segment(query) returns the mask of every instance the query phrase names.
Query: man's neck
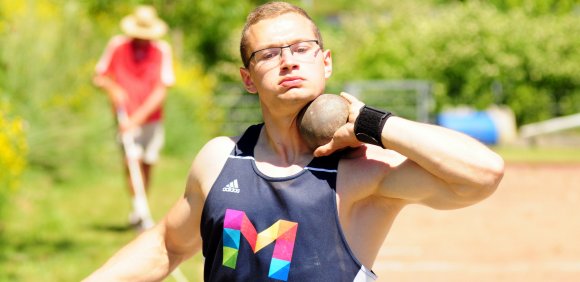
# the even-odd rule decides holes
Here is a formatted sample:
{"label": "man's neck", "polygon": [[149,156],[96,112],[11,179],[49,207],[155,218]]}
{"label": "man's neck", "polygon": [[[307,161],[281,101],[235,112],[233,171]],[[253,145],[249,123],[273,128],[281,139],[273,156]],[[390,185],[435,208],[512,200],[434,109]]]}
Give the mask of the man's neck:
{"label": "man's neck", "polygon": [[268,123],[267,120],[262,130],[254,151],[254,155],[259,169],[264,173],[271,176],[286,176],[294,174],[303,169],[312,159],[312,153],[301,138],[295,122],[277,123]]}
{"label": "man's neck", "polygon": [[149,40],[137,39],[136,38],[131,40],[131,47],[133,51],[133,59],[138,62],[143,60],[147,57],[147,53],[151,43],[150,42]]}

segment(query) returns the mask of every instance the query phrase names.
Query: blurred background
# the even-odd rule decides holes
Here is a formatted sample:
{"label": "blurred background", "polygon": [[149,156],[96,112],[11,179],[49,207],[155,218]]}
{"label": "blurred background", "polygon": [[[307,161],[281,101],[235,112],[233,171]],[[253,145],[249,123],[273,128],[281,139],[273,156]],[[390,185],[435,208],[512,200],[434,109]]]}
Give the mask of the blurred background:
{"label": "blurred background", "polygon": [[[172,45],[177,83],[171,88],[165,105],[166,145],[153,176],[150,205],[158,220],[181,195],[189,166],[198,149],[214,135],[236,135],[249,124],[261,121],[255,97],[244,92],[239,79],[239,36],[248,11],[265,1],[238,0],[192,1],[166,0],[149,1],[63,0],[0,0],[0,281],[78,281],[92,271],[137,234],[125,226],[131,200],[125,191],[120,152],[115,140],[115,127],[106,95],[91,85],[94,67],[110,36],[120,33],[119,21],[139,4],[152,4],[171,29],[165,39]],[[463,280],[502,281],[530,281],[534,278],[580,281],[580,249],[567,245],[580,236],[578,214],[580,179],[572,177],[580,172],[580,3],[576,0],[513,0],[463,1],[451,0],[395,1],[391,0],[327,1],[288,1],[306,9],[321,28],[325,48],[333,51],[334,71],[327,88],[327,93],[351,92],[372,105],[389,109],[404,117],[438,124],[468,133],[498,151],[508,162],[508,171],[499,191],[528,193],[533,185],[543,184],[526,205],[541,208],[546,193],[561,192],[545,210],[571,205],[544,222],[560,222],[567,229],[551,226],[552,233],[564,232],[571,237],[544,237],[551,245],[549,264],[529,264],[523,258],[531,256],[537,262],[544,253],[533,248],[542,243],[530,238],[530,245],[520,245],[516,267],[506,268],[511,256],[504,256],[501,266],[474,261],[474,267],[454,263],[421,266],[420,262],[394,263],[403,260],[446,256],[421,239],[403,243],[406,233],[430,237],[428,230],[413,233],[413,223],[402,219],[400,229],[395,225],[377,265],[379,276],[396,281],[435,281],[434,275],[416,276],[412,273],[439,273],[442,281]],[[494,220],[521,198],[502,193],[469,211],[464,220]],[[436,213],[411,208],[407,218],[421,220],[422,228],[431,223],[434,228],[465,227],[462,216],[453,217],[454,212]],[[201,259],[199,255],[182,266],[184,274],[192,281],[200,281]],[[534,217],[547,214],[526,209],[520,210],[537,233],[544,225],[534,224]],[[511,221],[503,225],[478,225],[482,232],[502,232]],[[482,240],[449,247],[466,251],[490,238],[477,237]],[[540,175],[554,178],[522,182]],[[463,261],[465,257],[451,256],[449,260]],[[484,217],[493,211],[500,215]]]}

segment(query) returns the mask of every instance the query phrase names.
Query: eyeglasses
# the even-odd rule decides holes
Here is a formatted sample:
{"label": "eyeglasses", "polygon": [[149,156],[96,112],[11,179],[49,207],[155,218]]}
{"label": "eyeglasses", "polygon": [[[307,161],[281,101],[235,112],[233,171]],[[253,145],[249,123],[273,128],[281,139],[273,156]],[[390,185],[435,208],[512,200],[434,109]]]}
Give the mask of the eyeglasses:
{"label": "eyeglasses", "polygon": [[308,40],[295,43],[290,45],[279,47],[272,47],[259,50],[252,53],[248,61],[250,61],[253,59],[256,65],[275,65],[279,64],[281,60],[282,54],[284,48],[288,48],[290,50],[291,54],[296,61],[307,62],[312,62],[316,56],[316,52],[320,49],[318,47],[318,40]]}

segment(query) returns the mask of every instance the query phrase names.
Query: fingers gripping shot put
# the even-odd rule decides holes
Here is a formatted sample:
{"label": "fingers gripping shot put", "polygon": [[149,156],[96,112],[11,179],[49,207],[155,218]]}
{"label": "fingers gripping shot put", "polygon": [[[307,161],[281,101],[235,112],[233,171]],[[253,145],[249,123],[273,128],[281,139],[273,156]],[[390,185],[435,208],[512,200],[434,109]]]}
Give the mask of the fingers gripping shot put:
{"label": "fingers gripping shot put", "polygon": [[322,94],[302,109],[299,114],[298,119],[299,130],[308,146],[313,150],[322,145],[329,143],[337,129],[347,123],[349,112],[349,106],[346,100],[338,95],[330,94]]}
{"label": "fingers gripping shot put", "polygon": [[[503,160],[483,144],[464,134],[434,125],[417,122],[389,114],[388,110],[374,108],[346,93],[339,95],[325,95],[325,86],[332,73],[332,58],[330,50],[324,48],[323,39],[315,23],[303,9],[284,2],[271,2],[258,7],[248,15],[240,40],[241,67],[239,71],[242,83],[248,92],[258,97],[264,123],[253,125],[236,137],[221,136],[209,140],[198,153],[190,168],[184,193],[161,221],[123,248],[85,281],[160,281],[182,262],[201,251],[204,257],[204,281],[373,281],[378,277],[372,270],[382,245],[401,210],[409,205],[421,205],[436,209],[455,209],[470,206],[486,198],[495,191],[503,175]],[[354,148],[355,154],[345,152],[345,148]],[[430,232],[418,226],[418,232]]]}

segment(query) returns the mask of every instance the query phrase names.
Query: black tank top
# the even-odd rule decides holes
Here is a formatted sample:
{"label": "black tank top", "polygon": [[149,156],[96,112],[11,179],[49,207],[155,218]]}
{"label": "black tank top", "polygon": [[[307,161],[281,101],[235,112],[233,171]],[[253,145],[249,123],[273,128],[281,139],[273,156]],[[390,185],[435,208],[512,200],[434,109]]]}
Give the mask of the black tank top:
{"label": "black tank top", "polygon": [[201,223],[201,234],[203,241],[203,254],[205,258],[204,277],[205,281],[333,281],[374,281],[376,276],[356,259],[349,248],[341,230],[337,213],[336,196],[336,179],[339,156],[335,154],[327,157],[314,158],[302,171],[292,176],[275,178],[262,174],[255,165],[254,151],[263,123],[248,128],[236,145],[211,189],[204,204]]}

